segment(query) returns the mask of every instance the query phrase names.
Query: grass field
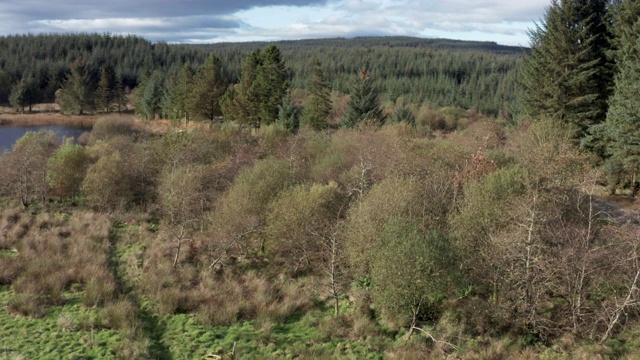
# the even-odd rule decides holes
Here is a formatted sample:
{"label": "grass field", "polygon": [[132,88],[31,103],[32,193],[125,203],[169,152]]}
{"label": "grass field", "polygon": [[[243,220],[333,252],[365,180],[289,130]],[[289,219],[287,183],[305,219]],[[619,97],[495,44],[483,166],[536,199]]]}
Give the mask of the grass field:
{"label": "grass field", "polygon": [[127,339],[127,334],[102,328],[100,309],[85,309],[79,305],[81,294],[67,293],[68,305],[48,308],[46,317],[33,319],[11,315],[5,309],[6,302],[13,295],[7,286],[0,289],[0,359],[103,359],[126,358],[125,354],[130,353],[133,346],[146,345],[151,358],[166,359],[198,359],[214,353],[231,359],[234,352],[236,358],[249,359],[274,358],[334,358],[381,359],[383,355],[364,341],[331,339],[331,311],[316,311],[293,317],[281,324],[261,323],[257,321],[241,322],[229,327],[209,327],[198,324],[191,315],[180,314],[156,318],[142,316],[144,338],[133,344]]}

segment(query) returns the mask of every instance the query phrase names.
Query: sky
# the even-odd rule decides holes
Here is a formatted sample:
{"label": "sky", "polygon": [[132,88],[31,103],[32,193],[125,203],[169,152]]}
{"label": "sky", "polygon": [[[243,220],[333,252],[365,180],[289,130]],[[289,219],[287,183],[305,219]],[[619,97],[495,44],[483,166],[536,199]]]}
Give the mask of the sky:
{"label": "sky", "polygon": [[280,0],[13,0],[0,0],[0,35],[89,32],[139,35],[153,41],[165,41],[171,43],[207,43],[249,41],[268,41],[336,37],[375,36],[406,36],[491,41],[506,45],[529,46],[527,30],[540,20],[551,0]]}

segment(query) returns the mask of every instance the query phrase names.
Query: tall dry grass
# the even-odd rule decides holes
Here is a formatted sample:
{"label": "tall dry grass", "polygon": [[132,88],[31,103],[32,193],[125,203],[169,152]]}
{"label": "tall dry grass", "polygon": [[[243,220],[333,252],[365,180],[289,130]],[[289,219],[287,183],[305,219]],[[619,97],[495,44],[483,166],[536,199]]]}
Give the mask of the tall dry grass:
{"label": "tall dry grass", "polygon": [[100,117],[98,116],[85,116],[65,115],[54,113],[33,113],[31,114],[0,114],[0,126],[66,126],[80,128],[91,128]]}
{"label": "tall dry grass", "polygon": [[0,264],[3,269],[0,273],[0,281],[11,285],[15,295],[8,303],[8,309],[12,312],[28,316],[42,316],[48,306],[62,304],[66,301],[65,292],[78,288],[85,290],[82,301],[86,306],[96,306],[111,302],[115,295],[116,289],[115,280],[109,266],[109,238],[111,223],[106,216],[85,212],[79,212],[68,214],[51,214],[47,213],[33,214],[25,212],[19,214],[14,210],[5,210],[0,216],[0,224],[3,224],[3,238],[2,243],[15,249],[16,254],[11,256],[0,255]]}

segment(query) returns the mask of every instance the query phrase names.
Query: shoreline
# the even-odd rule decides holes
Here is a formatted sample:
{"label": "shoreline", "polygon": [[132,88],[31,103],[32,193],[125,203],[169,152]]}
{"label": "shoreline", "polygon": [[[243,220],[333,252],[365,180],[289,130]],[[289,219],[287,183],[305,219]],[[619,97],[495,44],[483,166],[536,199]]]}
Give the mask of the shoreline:
{"label": "shoreline", "polygon": [[0,126],[65,126],[77,128],[92,128],[100,117],[96,115],[63,115],[58,113],[44,112],[20,114],[22,113],[0,113]]}

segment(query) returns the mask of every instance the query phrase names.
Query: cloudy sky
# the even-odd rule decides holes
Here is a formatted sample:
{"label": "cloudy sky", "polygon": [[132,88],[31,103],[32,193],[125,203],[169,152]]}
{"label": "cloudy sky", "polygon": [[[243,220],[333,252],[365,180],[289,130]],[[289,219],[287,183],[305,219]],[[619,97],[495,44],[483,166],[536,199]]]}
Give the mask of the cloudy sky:
{"label": "cloudy sky", "polygon": [[321,0],[66,0],[0,0],[0,34],[90,32],[140,35],[152,41],[203,43],[234,41],[272,40],[377,35],[395,35],[493,41],[509,45],[528,45],[526,30],[539,20],[550,0]]}

